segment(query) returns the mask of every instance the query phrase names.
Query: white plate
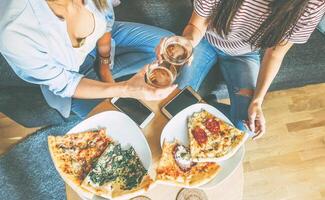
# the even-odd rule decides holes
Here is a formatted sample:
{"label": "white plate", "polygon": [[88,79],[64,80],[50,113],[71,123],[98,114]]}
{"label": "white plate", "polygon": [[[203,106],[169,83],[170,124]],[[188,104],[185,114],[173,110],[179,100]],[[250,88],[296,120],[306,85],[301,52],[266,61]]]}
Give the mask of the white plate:
{"label": "white plate", "polygon": [[[163,130],[161,136],[160,142],[162,147],[164,140],[171,142],[177,139],[182,145],[188,146],[189,143],[188,136],[187,119],[195,112],[199,112],[203,109],[207,111],[226,122],[232,124],[228,118],[213,106],[206,104],[199,103],[190,106],[180,112],[170,120]],[[232,174],[235,169],[240,165],[244,155],[244,147],[241,147],[233,156],[226,160],[222,161],[218,163],[221,167],[221,171],[217,175],[215,178],[206,184],[199,187],[205,189],[211,188],[216,186]]]}
{"label": "white plate", "polygon": [[[129,118],[126,114],[116,111],[106,111],[95,115],[83,121],[70,130],[67,134],[76,133],[103,128],[106,129],[106,134],[110,137],[115,141],[121,144],[122,148],[126,148],[131,145],[135,150],[143,164],[145,168],[149,171],[151,166],[152,160],[152,156],[150,148],[145,137],[140,129],[133,120]],[[85,199],[93,198],[86,194],[78,194]],[[130,198],[133,196],[139,195],[139,193],[134,193],[128,196],[121,199]],[[75,187],[71,186],[73,189]]]}

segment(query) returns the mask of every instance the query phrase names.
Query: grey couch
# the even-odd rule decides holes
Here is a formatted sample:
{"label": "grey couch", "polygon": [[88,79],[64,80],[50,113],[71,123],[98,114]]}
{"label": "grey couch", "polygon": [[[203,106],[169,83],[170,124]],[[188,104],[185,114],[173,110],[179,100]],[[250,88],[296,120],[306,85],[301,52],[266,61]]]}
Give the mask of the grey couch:
{"label": "grey couch", "polygon": [[[65,119],[55,110],[49,107],[44,100],[38,86],[24,82],[16,76],[0,54],[0,111],[9,117],[26,127],[46,126],[47,125],[61,123],[71,119]],[[325,82],[325,37],[319,32],[315,30],[308,43],[301,45],[296,45],[291,49],[286,57],[279,73],[272,85],[271,90],[276,90],[302,86],[308,84]],[[122,4],[115,9],[118,20],[138,22],[158,26],[170,30],[178,34],[180,34],[190,16],[192,9],[192,4],[191,0],[126,0],[122,0]],[[216,95],[220,98],[227,97],[227,91],[217,66],[210,71],[210,72],[199,91],[202,96],[209,94],[213,89]]]}

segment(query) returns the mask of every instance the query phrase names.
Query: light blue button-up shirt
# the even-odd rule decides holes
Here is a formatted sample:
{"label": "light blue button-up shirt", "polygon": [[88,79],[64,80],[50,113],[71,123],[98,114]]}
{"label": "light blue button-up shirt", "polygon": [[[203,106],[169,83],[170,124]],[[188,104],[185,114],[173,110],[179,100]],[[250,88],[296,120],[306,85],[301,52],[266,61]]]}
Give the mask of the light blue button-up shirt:
{"label": "light blue button-up shirt", "polygon": [[[45,0],[0,0],[0,51],[1,53],[19,77],[28,82],[40,85],[43,94],[48,104],[59,111],[65,117],[69,116],[71,109],[71,99],[83,75],[79,73],[79,68],[76,55],[67,32],[67,28],[65,23],[60,22],[49,7]],[[107,24],[106,31],[111,32],[114,21],[114,14],[111,0],[108,0],[109,8],[104,12],[99,11],[91,0],[87,0],[86,3],[89,10],[96,15],[106,20]]]}

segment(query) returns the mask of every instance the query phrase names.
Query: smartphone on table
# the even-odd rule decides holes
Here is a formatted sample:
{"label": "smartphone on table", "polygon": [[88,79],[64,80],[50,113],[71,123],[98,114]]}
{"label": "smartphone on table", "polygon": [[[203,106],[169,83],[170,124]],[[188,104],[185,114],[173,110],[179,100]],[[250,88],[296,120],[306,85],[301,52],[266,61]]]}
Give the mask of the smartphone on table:
{"label": "smartphone on table", "polygon": [[153,111],[147,106],[142,102],[139,100],[131,98],[120,98],[116,97],[112,99],[111,98],[111,103],[119,110],[129,116],[140,128],[144,128],[151,121],[155,115]]}
{"label": "smartphone on table", "polygon": [[186,87],[176,96],[165,105],[161,108],[162,113],[168,117],[170,119],[176,115],[178,113],[189,106],[193,105],[194,104],[199,103],[203,101],[199,94],[198,94],[190,87]]}

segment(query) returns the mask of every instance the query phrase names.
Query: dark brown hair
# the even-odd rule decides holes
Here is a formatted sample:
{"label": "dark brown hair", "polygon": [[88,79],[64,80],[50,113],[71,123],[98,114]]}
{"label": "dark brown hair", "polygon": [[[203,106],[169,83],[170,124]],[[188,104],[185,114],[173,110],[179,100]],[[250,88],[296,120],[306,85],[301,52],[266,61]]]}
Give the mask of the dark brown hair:
{"label": "dark brown hair", "polygon": [[[310,0],[274,0],[269,3],[269,13],[264,13],[269,16],[266,19],[248,41],[253,46],[260,48],[265,48],[272,47],[281,43],[289,39],[292,32],[299,19],[303,13],[309,1]],[[241,5],[243,4],[244,0],[220,0],[217,6],[214,10],[211,20],[212,25],[217,33],[222,36],[226,37],[231,30],[230,25],[236,14]]]}

